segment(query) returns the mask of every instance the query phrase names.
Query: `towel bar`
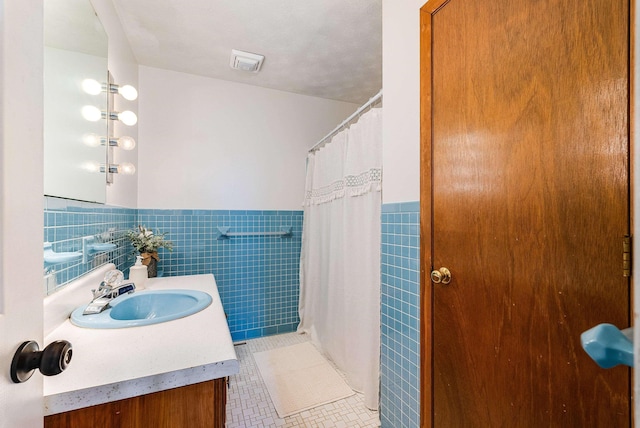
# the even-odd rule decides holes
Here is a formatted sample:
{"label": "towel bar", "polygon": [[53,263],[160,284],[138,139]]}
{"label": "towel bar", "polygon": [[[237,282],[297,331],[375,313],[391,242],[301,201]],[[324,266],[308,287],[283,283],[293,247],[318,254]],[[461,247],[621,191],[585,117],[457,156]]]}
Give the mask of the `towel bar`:
{"label": "towel bar", "polygon": [[217,226],[219,233],[217,237],[218,240],[225,239],[232,237],[264,236],[271,236],[290,237],[292,234],[292,226],[288,226],[284,227],[281,231],[269,232],[229,232],[230,227]]}

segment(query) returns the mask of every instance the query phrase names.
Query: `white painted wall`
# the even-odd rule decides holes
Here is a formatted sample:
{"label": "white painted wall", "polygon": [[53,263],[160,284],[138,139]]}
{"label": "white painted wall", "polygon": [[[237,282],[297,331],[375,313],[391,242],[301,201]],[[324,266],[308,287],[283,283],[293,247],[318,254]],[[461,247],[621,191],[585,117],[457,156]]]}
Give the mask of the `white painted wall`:
{"label": "white painted wall", "polygon": [[382,0],[383,32],[383,78],[384,100],[383,147],[383,203],[415,201],[420,199],[420,182],[419,159],[420,137],[420,72],[419,67],[420,55],[420,8],[425,4],[425,0]]}
{"label": "white painted wall", "polygon": [[353,104],[322,99],[155,68],[140,66],[139,71],[140,92],[139,105],[138,208],[274,210],[299,210],[303,199],[306,155],[310,147],[360,106]]}
{"label": "white painted wall", "polygon": [[[111,0],[90,0],[104,27],[108,37],[108,67],[114,78],[114,83],[122,85],[129,84],[138,88],[138,64],[133,54]],[[137,203],[138,183],[138,176],[115,175],[114,183],[107,186],[106,204],[110,205],[135,208]],[[138,125],[130,127],[116,121],[114,125],[114,136],[118,137],[128,135],[138,140]],[[138,101],[128,101],[117,94],[114,98],[114,106],[116,111],[130,110],[138,114]],[[137,148],[132,151],[114,150],[116,163],[130,162],[137,165],[138,152]]]}

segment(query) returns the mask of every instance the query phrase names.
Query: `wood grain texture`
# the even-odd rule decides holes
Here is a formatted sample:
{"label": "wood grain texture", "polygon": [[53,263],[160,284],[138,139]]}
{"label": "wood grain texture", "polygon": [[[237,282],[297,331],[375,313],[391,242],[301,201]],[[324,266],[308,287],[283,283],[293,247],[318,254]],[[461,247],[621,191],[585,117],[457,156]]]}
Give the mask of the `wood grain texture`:
{"label": "wood grain texture", "polygon": [[[423,372],[433,358],[433,426],[577,427],[598,426],[630,426],[630,380],[628,368],[599,369],[580,348],[579,333],[599,323],[610,322],[623,329],[631,324],[629,281],[621,276],[621,238],[630,231],[629,178],[630,79],[629,72],[629,1],[616,0],[611,2],[498,0],[490,2],[450,1],[423,10],[423,25],[428,20],[431,33],[422,35],[424,57],[422,81],[422,177],[421,204],[423,237],[432,236],[431,249],[422,247],[423,277],[423,318],[432,320],[432,339],[427,325],[421,334],[434,353],[422,356]],[[447,266],[453,274],[452,284],[428,286],[428,269]]]}
{"label": "wood grain texture", "polygon": [[206,427],[221,428],[225,427],[226,385],[226,379],[223,378],[182,387],[89,407],[45,417],[45,428],[90,428],[94,427],[117,428],[202,428]]}
{"label": "wood grain texture", "polygon": [[420,113],[421,122],[420,127],[420,137],[421,141],[420,160],[421,177],[420,188],[421,201],[420,206],[420,252],[421,256],[420,269],[420,297],[421,301],[420,334],[420,428],[428,428],[432,426],[433,403],[432,390],[433,379],[432,374],[432,299],[430,276],[432,262],[431,253],[432,232],[431,215],[431,130],[432,111],[431,86],[432,79],[431,70],[431,19],[433,11],[441,7],[447,0],[432,0],[421,8],[420,19]]}

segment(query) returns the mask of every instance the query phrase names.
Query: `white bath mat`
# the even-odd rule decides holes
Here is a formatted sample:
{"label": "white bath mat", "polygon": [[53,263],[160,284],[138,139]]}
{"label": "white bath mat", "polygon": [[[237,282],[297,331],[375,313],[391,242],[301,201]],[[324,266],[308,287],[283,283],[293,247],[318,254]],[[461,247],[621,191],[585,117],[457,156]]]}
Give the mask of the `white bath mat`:
{"label": "white bath mat", "polygon": [[253,353],[254,359],[268,390],[278,415],[281,418],[353,395],[354,391],[350,388],[335,370],[310,342],[279,348],[273,350]]}

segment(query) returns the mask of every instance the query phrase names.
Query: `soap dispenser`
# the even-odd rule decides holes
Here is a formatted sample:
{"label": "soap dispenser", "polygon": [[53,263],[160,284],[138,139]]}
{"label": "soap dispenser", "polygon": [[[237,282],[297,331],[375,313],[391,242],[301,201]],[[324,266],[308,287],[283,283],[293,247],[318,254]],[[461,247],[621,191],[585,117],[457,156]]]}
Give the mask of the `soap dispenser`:
{"label": "soap dispenser", "polygon": [[148,279],[148,275],[147,266],[142,264],[142,256],[136,256],[136,261],[135,265],[130,268],[129,279],[134,282],[137,291],[145,288],[145,283]]}

